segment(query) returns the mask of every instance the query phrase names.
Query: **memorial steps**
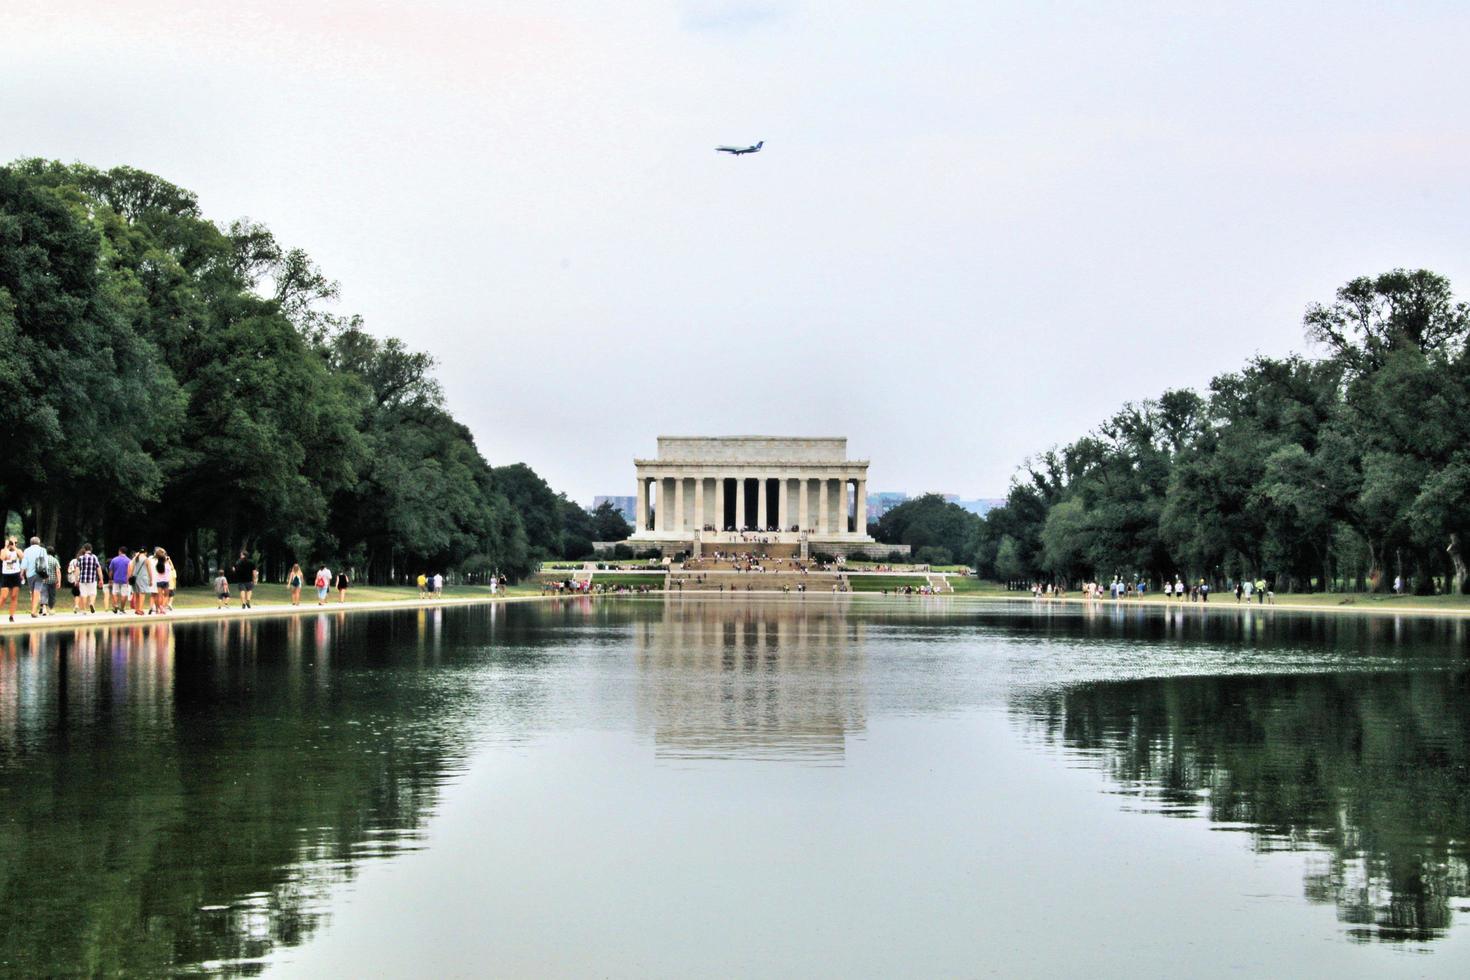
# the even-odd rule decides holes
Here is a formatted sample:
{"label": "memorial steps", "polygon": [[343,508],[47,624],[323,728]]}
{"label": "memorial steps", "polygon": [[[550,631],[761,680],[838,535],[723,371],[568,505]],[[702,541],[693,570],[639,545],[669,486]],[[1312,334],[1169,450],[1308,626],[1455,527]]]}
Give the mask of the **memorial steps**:
{"label": "memorial steps", "polygon": [[834,572],[809,572],[804,574],[792,571],[740,572],[725,570],[675,570],[670,573],[667,589],[671,591],[715,593],[778,592],[788,589],[794,593],[803,585],[810,593],[831,593],[834,585],[845,586],[842,574]]}

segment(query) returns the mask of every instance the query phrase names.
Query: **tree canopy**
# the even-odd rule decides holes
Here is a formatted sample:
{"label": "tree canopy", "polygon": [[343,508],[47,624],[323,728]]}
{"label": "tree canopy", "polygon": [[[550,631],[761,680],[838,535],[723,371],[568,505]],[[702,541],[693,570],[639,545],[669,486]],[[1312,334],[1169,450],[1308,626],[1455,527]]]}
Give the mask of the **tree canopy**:
{"label": "tree canopy", "polygon": [[105,545],[163,545],[193,580],[239,548],[255,551],[269,570],[323,559],[349,563],[363,581],[403,580],[422,570],[523,575],[539,557],[562,554],[564,525],[593,528],[593,516],[560,498],[524,463],[492,468],[445,404],[431,358],[330,310],[339,288],[301,249],[285,247],[263,223],[242,219],[222,224],[203,217],[195,194],[131,166],[106,169],[31,159],[0,167],[0,391],[0,431],[13,463],[0,474],[0,513],[17,513],[27,529],[67,554],[85,539]]}
{"label": "tree canopy", "polygon": [[1331,304],[1312,304],[1304,316],[1306,335],[1323,349],[1325,357],[1255,358],[1241,370],[1214,378],[1205,394],[1179,390],[1125,407],[1091,434],[1025,463],[1003,506],[987,514],[971,550],[980,573],[1006,579],[1027,577],[1068,582],[1114,576],[1226,580],[1261,577],[1291,589],[1383,589],[1400,579],[1406,589],[1464,591],[1468,580],[1462,547],[1470,516],[1470,307],[1455,300],[1449,281],[1427,270],[1398,270],[1346,283]]}

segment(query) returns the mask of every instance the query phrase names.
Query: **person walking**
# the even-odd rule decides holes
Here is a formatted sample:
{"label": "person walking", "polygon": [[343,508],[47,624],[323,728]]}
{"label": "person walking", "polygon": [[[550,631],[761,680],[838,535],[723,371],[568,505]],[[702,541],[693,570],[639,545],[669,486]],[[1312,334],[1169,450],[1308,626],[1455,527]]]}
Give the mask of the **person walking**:
{"label": "person walking", "polygon": [[427,598],[428,578],[426,573],[421,572],[417,577],[416,581],[418,592],[418,598],[421,600]]}
{"label": "person walking", "polygon": [[442,598],[444,583],[444,576],[440,573],[436,573],[433,577],[433,594],[436,599]]}
{"label": "person walking", "polygon": [[132,563],[126,547],[119,547],[117,555],[108,562],[108,575],[111,612],[118,614],[125,613],[130,600],[132,571]]}
{"label": "person walking", "polygon": [[46,579],[49,573],[45,549],[41,546],[39,537],[30,538],[29,546],[22,552],[22,574],[29,589],[31,602],[31,616],[44,615],[44,605],[42,601],[45,595]]}
{"label": "person walking", "polygon": [[300,596],[304,583],[304,573],[299,563],[295,563],[288,574],[288,585],[290,592],[290,605],[295,606],[300,606]]}
{"label": "person walking", "polygon": [[174,611],[173,604],[180,582],[180,578],[170,555],[165,552],[166,569],[168,577],[168,586],[166,600],[166,612],[170,613]]}
{"label": "person walking", "polygon": [[166,551],[161,546],[156,548],[154,554],[149,562],[153,580],[153,608],[155,613],[161,615],[166,614],[168,610],[170,589],[172,582],[169,574],[170,570],[170,565]]}
{"label": "person walking", "polygon": [[1258,604],[1264,604],[1266,596],[1266,583],[1264,578],[1258,578],[1255,582],[1255,590],[1258,597]]}
{"label": "person walking", "polygon": [[0,610],[9,605],[9,621],[14,622],[22,580],[23,558],[21,550],[17,546],[15,539],[9,537],[0,551]]}
{"label": "person walking", "polygon": [[133,557],[132,566],[133,610],[135,615],[145,615],[145,606],[147,606],[146,614],[153,614],[153,596],[155,592],[153,570],[146,549],[141,549]]}
{"label": "person walking", "polygon": [[91,543],[85,543],[77,560],[77,581],[80,604],[90,614],[95,614],[97,592],[103,576],[100,560],[93,554]]}
{"label": "person walking", "polygon": [[54,552],[48,549],[46,558],[48,570],[47,592],[46,603],[48,614],[54,615],[56,608],[57,587],[60,581],[61,567],[60,563]]}
{"label": "person walking", "polygon": [[217,597],[217,608],[221,609],[228,608],[230,596],[229,580],[223,569],[219,569],[213,583]]}
{"label": "person walking", "polygon": [[81,613],[81,607],[79,576],[79,565],[82,552],[80,548],[69,562],[67,568],[67,581],[73,597],[74,613]]}
{"label": "person walking", "polygon": [[317,590],[318,603],[319,607],[325,604],[332,582],[332,574],[329,566],[323,565],[316,574],[314,582]]}
{"label": "person walking", "polygon": [[339,603],[345,603],[348,589],[350,585],[350,579],[345,568],[337,573],[335,585],[338,593]]}
{"label": "person walking", "polygon": [[241,596],[241,609],[248,609],[253,607],[253,591],[259,576],[258,568],[246,551],[242,549],[233,569],[233,578]]}

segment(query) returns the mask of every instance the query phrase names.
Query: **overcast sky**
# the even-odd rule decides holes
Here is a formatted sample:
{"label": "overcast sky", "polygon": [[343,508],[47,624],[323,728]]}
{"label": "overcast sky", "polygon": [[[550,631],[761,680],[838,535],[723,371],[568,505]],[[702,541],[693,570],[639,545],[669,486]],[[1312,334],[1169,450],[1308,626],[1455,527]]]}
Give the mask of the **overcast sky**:
{"label": "overcast sky", "polygon": [[[1303,350],[1301,311],[1351,277],[1399,266],[1435,268],[1470,296],[1470,3],[1436,3],[814,2],[699,0],[524,2],[324,0],[7,0],[0,22],[0,159],[34,156],[143,167],[197,192],[208,217],[260,219],[342,282],[341,309],[436,355],[450,405],[494,464],[524,460],[576,499],[633,492],[632,457],[652,455],[657,434],[847,435],[852,456],[872,459],[869,488],[1000,496],[1024,456],[1079,435],[1122,404],[1238,368],[1250,356]],[[712,147],[764,140],[763,153],[732,159]]]}

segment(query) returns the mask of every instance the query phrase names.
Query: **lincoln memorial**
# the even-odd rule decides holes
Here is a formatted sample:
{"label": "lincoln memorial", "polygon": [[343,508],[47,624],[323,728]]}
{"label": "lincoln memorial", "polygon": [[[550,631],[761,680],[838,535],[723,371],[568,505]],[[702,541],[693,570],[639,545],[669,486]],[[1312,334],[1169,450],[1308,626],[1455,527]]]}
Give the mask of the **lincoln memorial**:
{"label": "lincoln memorial", "polygon": [[[705,550],[746,550],[727,547],[757,537],[768,552],[807,555],[811,553],[849,554],[875,544],[866,527],[868,461],[847,459],[846,437],[814,438],[762,436],[709,437],[657,437],[657,458],[633,460],[637,477],[635,531],[627,543],[634,548],[658,548],[666,554],[700,554]],[[883,551],[908,550],[884,545]]]}

